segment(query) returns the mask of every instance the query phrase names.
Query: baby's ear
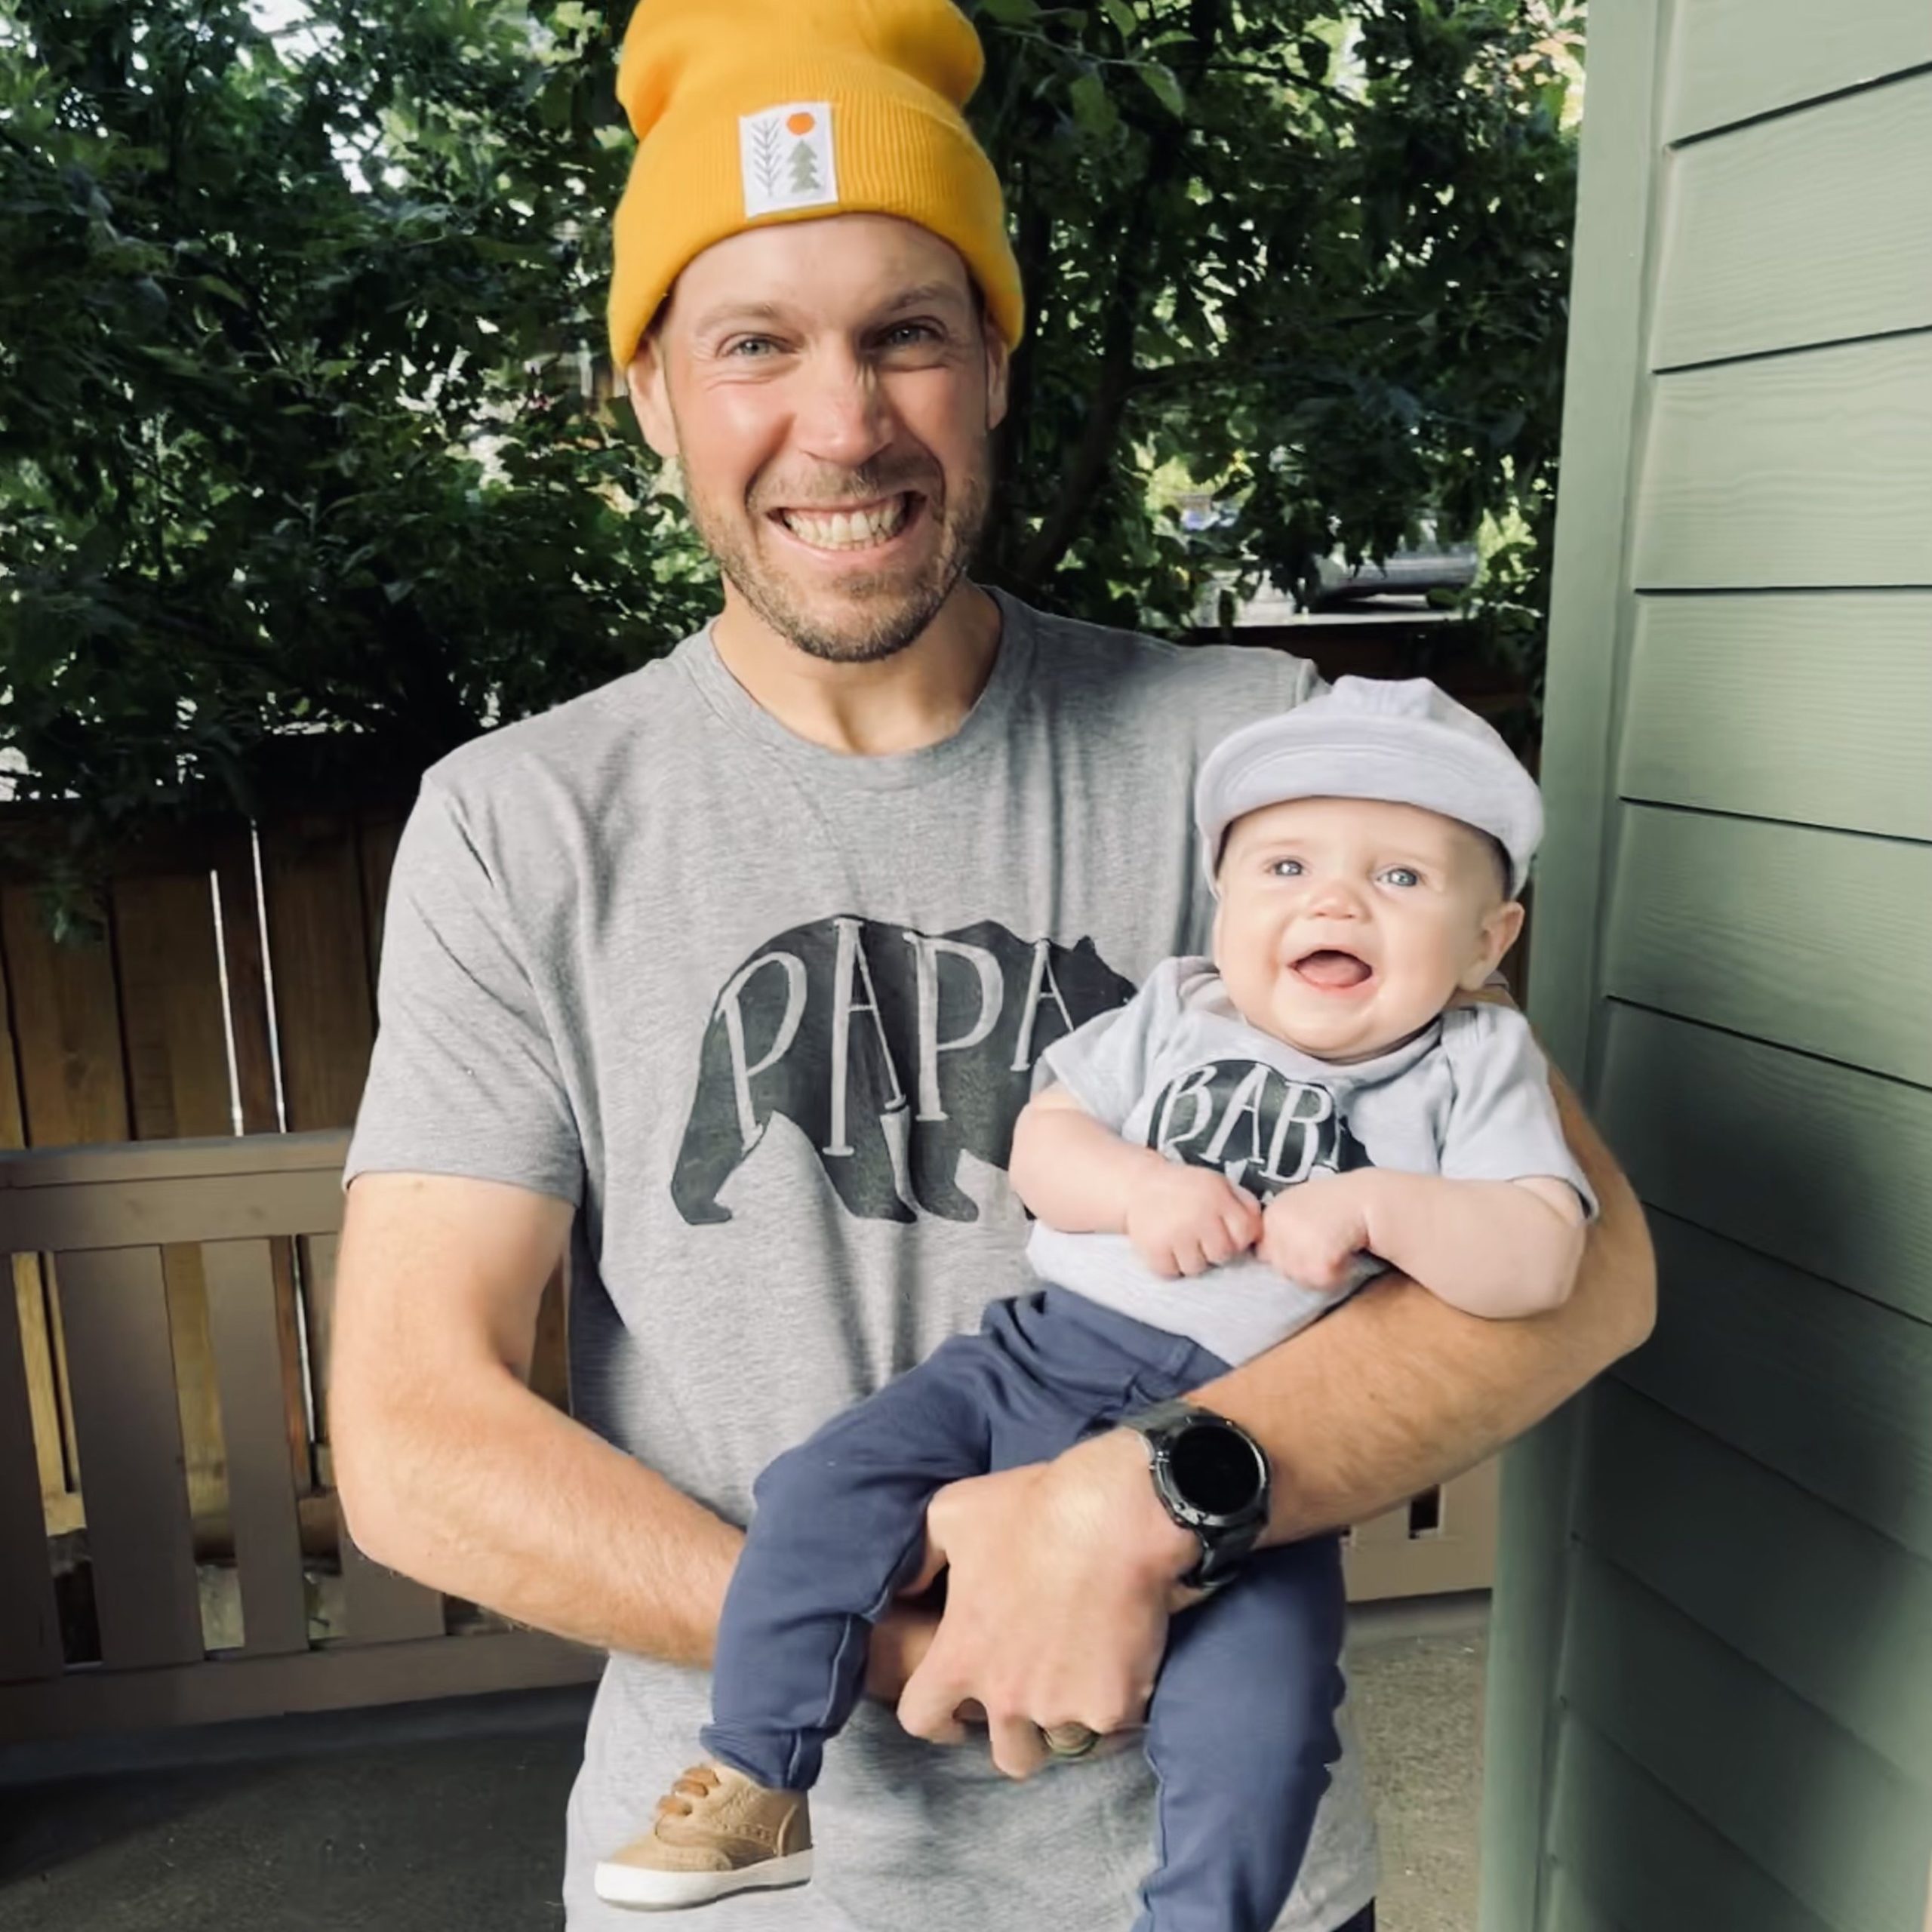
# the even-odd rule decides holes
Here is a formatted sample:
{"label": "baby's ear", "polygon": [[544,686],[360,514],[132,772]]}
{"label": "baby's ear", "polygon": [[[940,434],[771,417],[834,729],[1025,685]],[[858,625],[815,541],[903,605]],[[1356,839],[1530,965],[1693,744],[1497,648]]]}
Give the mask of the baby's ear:
{"label": "baby's ear", "polygon": [[1498,906],[1485,917],[1480,931],[1480,949],[1458,983],[1463,991],[1476,992],[1486,983],[1521,934],[1526,911],[1521,903],[1512,899]]}

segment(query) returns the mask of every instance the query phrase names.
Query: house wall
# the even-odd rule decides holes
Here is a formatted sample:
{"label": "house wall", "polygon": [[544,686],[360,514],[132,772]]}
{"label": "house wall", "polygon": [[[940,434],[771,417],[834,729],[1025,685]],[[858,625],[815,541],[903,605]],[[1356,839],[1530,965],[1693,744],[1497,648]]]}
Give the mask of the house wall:
{"label": "house wall", "polygon": [[1604,0],[1593,9],[1544,775],[1553,829],[1542,868],[1531,1010],[1645,1200],[1661,1265],[1657,1338],[1519,1451],[1506,1474],[1485,1815],[1484,1932],[1921,1932],[1932,1835],[1932,6],[1925,0]]}

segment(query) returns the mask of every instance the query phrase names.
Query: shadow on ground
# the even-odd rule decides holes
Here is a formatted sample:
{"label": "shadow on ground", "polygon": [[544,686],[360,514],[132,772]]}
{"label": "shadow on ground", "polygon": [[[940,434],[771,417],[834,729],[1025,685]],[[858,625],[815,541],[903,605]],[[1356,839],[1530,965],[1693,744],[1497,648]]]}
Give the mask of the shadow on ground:
{"label": "shadow on ground", "polygon": [[[562,1811],[578,1761],[587,1690],[223,1727],[217,1731],[71,1747],[36,1760],[0,1752],[0,1932],[560,1932]],[[1350,1663],[1355,1707],[1376,1798],[1384,1848],[1381,1932],[1472,1932],[1482,1666],[1482,1605],[1463,1602],[1355,1620]]]}
{"label": "shadow on ground", "polygon": [[1382,1866],[1377,1932],[1475,1932],[1478,1900],[1478,1840],[1482,1770],[1481,1733],[1487,1625],[1481,1609],[1463,1600],[1405,1628],[1399,1622],[1355,1639],[1350,1658],[1352,1698],[1377,1817]]}
{"label": "shadow on ground", "polygon": [[0,1932],[399,1932],[399,1928],[460,1928],[460,1932],[541,1932],[563,1924],[559,1893],[563,1807],[578,1762],[581,1712],[574,1723],[521,1734],[333,1744],[313,1754],[251,1762],[142,1768],[0,1790]]}

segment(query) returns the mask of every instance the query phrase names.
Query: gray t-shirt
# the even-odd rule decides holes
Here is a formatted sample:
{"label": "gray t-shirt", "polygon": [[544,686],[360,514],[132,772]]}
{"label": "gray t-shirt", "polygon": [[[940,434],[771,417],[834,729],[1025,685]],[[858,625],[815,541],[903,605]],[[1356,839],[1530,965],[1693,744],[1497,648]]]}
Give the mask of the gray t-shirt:
{"label": "gray t-shirt", "polygon": [[[1162,962],[1128,1006],[1099,1015],[1044,1051],[1044,1066],[1093,1115],[1131,1143],[1155,1149],[1171,1160],[1217,1169],[1265,1204],[1287,1187],[1366,1166],[1482,1181],[1549,1177],[1570,1181],[1588,1210],[1593,1198],[1563,1138],[1543,1056],[1521,1014],[1494,1004],[1452,1008],[1420,1034],[1374,1058],[1346,1065],[1318,1060],[1249,1025],[1235,1009],[1211,959],[1186,957]],[[1290,1281],[1251,1254],[1191,1278],[1164,1278],[1146,1266],[1124,1235],[1065,1232],[1038,1223],[1029,1242],[1029,1259],[1041,1276],[1156,1327],[1186,1336],[1230,1363],[1241,1363],[1306,1327],[1340,1297]],[[1383,1265],[1365,1256],[1346,1293]]]}
{"label": "gray t-shirt", "polygon": [[[729,1520],[743,1524],[762,1466],[1025,1284],[1026,1223],[1004,1171],[1039,1051],[1130,995],[1161,958],[1201,949],[1209,928],[1189,809],[1198,761],[1226,731],[1315,689],[1311,666],[1269,650],[1178,647],[1044,617],[1004,598],[1001,649],[977,706],[949,740],[900,756],[848,757],[798,739],[749,698],[702,633],[635,675],[465,747],[429,773],[398,854],[386,927],[377,1044],[348,1171],[429,1171],[512,1183],[575,1202],[569,1331],[573,1407],[580,1419]],[[1082,1762],[1018,1786],[998,1777],[983,1749],[940,1749],[906,1737],[889,1712],[866,1705],[832,1750],[814,1803],[818,1875],[804,1892],[723,1901],[706,1912],[706,1932],[980,1932],[1007,1925],[1123,1932],[1152,1854],[1152,1777],[1138,1752]],[[570,1807],[565,1896],[571,1932],[635,1932],[632,1918],[592,1897],[592,1863],[633,1832],[693,1752],[709,1706],[704,1674],[620,1655],[604,1675]],[[1353,1754],[1339,1767],[1286,1927],[1331,1932],[1365,1904],[1374,1888],[1373,1834]]]}

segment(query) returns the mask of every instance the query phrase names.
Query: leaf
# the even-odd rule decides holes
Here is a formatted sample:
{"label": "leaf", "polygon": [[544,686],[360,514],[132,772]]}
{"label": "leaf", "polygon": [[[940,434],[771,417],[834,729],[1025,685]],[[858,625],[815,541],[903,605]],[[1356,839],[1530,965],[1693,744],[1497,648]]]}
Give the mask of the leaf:
{"label": "leaf", "polygon": [[1076,122],[1086,133],[1100,137],[1110,137],[1118,128],[1118,111],[1097,74],[1090,70],[1078,76],[1069,91]]}
{"label": "leaf", "polygon": [[1150,90],[1165,108],[1177,118],[1186,118],[1186,103],[1180,84],[1171,69],[1161,63],[1150,63],[1139,66],[1136,69]]}
{"label": "leaf", "polygon": [[1102,0],[1103,9],[1124,41],[1131,41],[1137,34],[1140,23],[1135,8],[1128,0]]}

